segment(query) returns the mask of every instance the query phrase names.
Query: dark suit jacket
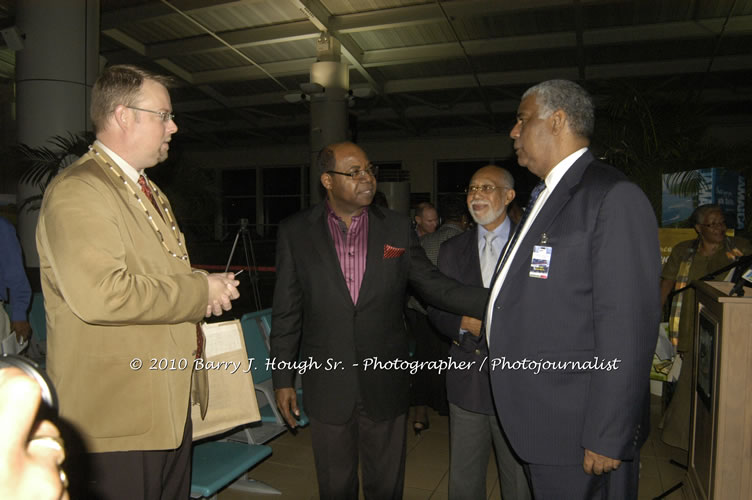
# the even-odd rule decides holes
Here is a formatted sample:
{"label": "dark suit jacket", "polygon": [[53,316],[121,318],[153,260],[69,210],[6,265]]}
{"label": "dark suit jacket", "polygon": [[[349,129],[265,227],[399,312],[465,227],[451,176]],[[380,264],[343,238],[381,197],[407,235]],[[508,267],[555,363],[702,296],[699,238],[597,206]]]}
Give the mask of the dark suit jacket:
{"label": "dark suit jacket", "polygon": [[[500,420],[515,451],[526,462],[542,464],[582,464],[584,447],[612,458],[631,459],[649,433],[649,371],[656,342],[660,311],[659,285],[660,259],[655,215],[643,192],[615,169],[596,160],[589,151],[579,158],[564,176],[532,224],[510,266],[504,285],[495,301],[489,343],[491,358],[519,361],[571,362],[556,369],[543,365],[540,369],[498,365],[491,369],[492,388]],[[529,278],[531,254],[545,232],[552,254],[548,279]],[[575,360],[601,366],[574,365]]]}
{"label": "dark suit jacket", "polygon": [[[288,361],[298,360],[298,346],[302,360],[313,359],[322,363],[322,367],[306,371],[302,376],[305,411],[311,416],[327,423],[342,424],[350,418],[357,400],[361,400],[368,415],[375,420],[393,418],[405,412],[409,404],[409,368],[387,366],[381,369],[365,363],[376,357],[381,362],[409,359],[403,311],[407,283],[428,302],[458,313],[482,314],[488,290],[466,287],[445,277],[428,261],[406,216],[375,206],[369,207],[368,252],[365,271],[357,304],[353,304],[341,270],[327,222],[326,207],[323,203],[285,219],[280,225],[277,247],[277,279],[274,295],[271,340],[271,358]],[[275,388],[293,387],[293,370],[275,370],[273,376]],[[405,251],[402,255],[385,259],[384,249],[387,244]],[[340,362],[336,369],[328,369],[326,363],[329,358],[334,362]]]}
{"label": "dark suit jacket", "polygon": [[[489,354],[484,334],[479,337],[466,333],[460,338],[459,332],[462,316],[434,308],[429,308],[429,318],[437,329],[452,340],[449,352],[450,357],[456,362],[474,363],[470,369],[449,369],[446,376],[447,396],[448,401],[466,410],[492,415],[495,411],[492,396],[488,368],[488,363],[483,363]],[[476,227],[444,242],[440,248],[438,258],[438,268],[446,275],[468,285],[483,286],[478,249],[478,229]],[[510,238],[515,229],[513,223],[510,229]]]}

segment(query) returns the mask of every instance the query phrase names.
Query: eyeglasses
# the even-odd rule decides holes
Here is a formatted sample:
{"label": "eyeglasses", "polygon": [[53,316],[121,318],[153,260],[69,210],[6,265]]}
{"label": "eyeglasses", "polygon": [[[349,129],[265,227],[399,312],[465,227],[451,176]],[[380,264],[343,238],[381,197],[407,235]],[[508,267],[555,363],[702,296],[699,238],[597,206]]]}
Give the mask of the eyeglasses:
{"label": "eyeglasses", "polygon": [[465,194],[472,194],[476,193],[481,192],[485,194],[489,194],[497,189],[511,189],[505,186],[485,185],[474,185],[468,186],[465,190]]}
{"label": "eyeglasses", "polygon": [[175,116],[173,113],[162,111],[155,111],[136,107],[130,106],[125,106],[130,109],[151,113],[159,115],[162,122],[168,122],[174,120]]}
{"label": "eyeglasses", "polygon": [[719,228],[726,227],[726,225],[725,221],[720,221],[722,222],[715,222],[711,223],[699,224],[698,225],[708,228]]}
{"label": "eyeglasses", "polygon": [[378,177],[378,172],[379,168],[376,166],[369,166],[367,168],[350,172],[340,172],[332,170],[325,172],[329,174],[334,174],[351,177],[354,180],[358,180],[367,176],[370,176],[374,178]]}

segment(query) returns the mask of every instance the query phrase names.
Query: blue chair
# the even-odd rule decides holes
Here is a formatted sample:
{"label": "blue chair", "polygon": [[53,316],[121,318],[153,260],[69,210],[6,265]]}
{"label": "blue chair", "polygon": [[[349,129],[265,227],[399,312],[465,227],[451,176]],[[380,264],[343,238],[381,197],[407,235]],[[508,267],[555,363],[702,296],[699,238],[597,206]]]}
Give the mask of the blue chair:
{"label": "blue chair", "polygon": [[229,485],[230,489],[253,493],[272,494],[281,494],[281,492],[263,483],[245,478],[237,479],[271,454],[272,450],[269,446],[250,444],[243,444],[226,441],[208,441],[193,445],[191,488],[191,498],[216,498],[216,493]]}
{"label": "blue chair", "polygon": [[[228,437],[229,440],[251,443],[263,444],[287,430],[286,424],[277,407],[274,393],[271,369],[267,369],[266,363],[269,357],[269,351],[266,341],[265,329],[269,330],[271,309],[244,314],[241,321],[248,357],[254,359],[252,374],[256,391],[261,421],[252,423],[245,427],[240,431]],[[298,390],[298,406],[301,410],[301,416],[297,423],[301,426],[309,424],[309,419],[302,410],[302,393]]]}
{"label": "blue chair", "polygon": [[29,321],[35,338],[39,341],[45,343],[47,338],[46,325],[46,320],[43,295],[40,291],[33,294],[33,296],[29,316]]}

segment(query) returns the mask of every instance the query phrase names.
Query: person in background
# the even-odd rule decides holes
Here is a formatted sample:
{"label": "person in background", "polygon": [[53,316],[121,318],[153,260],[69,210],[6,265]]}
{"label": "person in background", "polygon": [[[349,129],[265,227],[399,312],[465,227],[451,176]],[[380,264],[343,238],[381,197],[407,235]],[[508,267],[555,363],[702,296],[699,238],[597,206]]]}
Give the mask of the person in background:
{"label": "person in background", "polygon": [[[696,208],[690,218],[690,223],[697,233],[697,238],[679,243],[674,246],[661,274],[661,301],[664,306],[671,291],[685,287],[693,281],[702,277],[731,263],[738,257],[752,253],[752,244],[745,239],[737,237],[731,238],[726,236],[726,222],[720,206],[713,204],[706,204]],[[692,384],[695,320],[695,289],[687,289],[673,297],[669,322],[669,335],[682,359],[682,367],[673,396],[664,414],[662,422],[662,440],[672,446],[685,450],[689,448],[691,389]],[[732,274],[733,270],[723,275],[717,276],[715,280],[724,280]]]}
{"label": "person in background", "polygon": [[[4,340],[11,332],[15,332],[19,344],[28,341],[31,335],[31,328],[28,320],[27,313],[31,302],[32,292],[25,270],[21,248],[13,225],[4,218],[0,216],[0,341]],[[10,310],[9,316],[2,304],[8,302]]]}
{"label": "person in background", "polygon": [[[471,369],[449,368],[446,374],[447,397],[449,402],[450,434],[449,499],[454,500],[486,498],[486,472],[492,445],[494,450],[502,499],[530,500],[531,494],[522,465],[511,449],[498,421],[491,392],[487,360],[488,350],[480,319],[456,315],[429,307],[429,317],[440,332],[451,340],[449,355],[455,362],[465,362]],[[468,285],[485,286],[489,285],[501,252],[516,227],[507,215],[507,208],[516,196],[513,176],[506,170],[494,165],[487,165],[474,173],[467,188],[466,205],[476,225],[473,229],[448,240],[441,245],[438,257],[438,267],[446,275]]]}
{"label": "person in background", "polygon": [[[448,405],[446,395],[445,374],[430,370],[420,370],[411,377],[411,391],[413,432],[417,435],[429,428],[430,424],[427,410],[429,406],[442,415],[448,414]],[[445,359],[449,346],[448,341],[435,330],[428,320],[426,310],[416,297],[410,296],[405,314],[409,330],[415,342],[413,360],[423,362],[441,359]],[[465,231],[469,222],[466,208],[463,202],[457,198],[447,197],[442,200],[440,208],[444,223],[435,231],[420,238],[420,243],[430,261],[436,266],[440,246],[444,241]]]}
{"label": "person in background", "polygon": [[432,233],[436,230],[439,224],[439,218],[438,213],[434,206],[429,202],[422,202],[416,207],[414,219],[416,231],[419,237]]}

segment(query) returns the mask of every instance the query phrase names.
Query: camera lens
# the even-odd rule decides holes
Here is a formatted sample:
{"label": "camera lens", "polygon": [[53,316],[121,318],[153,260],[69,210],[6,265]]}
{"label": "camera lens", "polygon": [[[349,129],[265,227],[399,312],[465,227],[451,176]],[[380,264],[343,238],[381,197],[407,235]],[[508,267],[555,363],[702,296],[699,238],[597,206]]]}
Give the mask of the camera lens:
{"label": "camera lens", "polygon": [[46,406],[53,410],[57,410],[58,406],[58,399],[53,385],[45,372],[34,362],[24,357],[13,355],[3,354],[0,358],[0,369],[11,367],[15,367],[21,370],[30,377],[37,381],[41,389],[41,397]]}

